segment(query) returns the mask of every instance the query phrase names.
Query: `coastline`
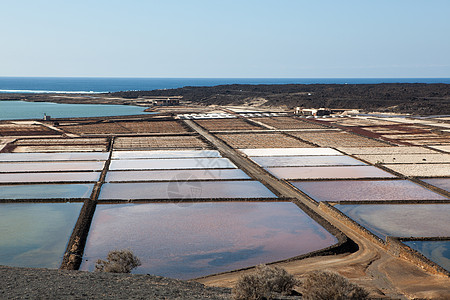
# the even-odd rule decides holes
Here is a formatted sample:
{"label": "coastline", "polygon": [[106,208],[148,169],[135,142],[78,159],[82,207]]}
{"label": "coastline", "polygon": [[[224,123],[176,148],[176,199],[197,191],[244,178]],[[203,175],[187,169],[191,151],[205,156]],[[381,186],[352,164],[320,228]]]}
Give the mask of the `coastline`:
{"label": "coastline", "polygon": [[147,107],[152,106],[152,100],[167,97],[181,97],[180,105],[199,106],[223,105],[246,106],[253,108],[280,108],[292,111],[295,107],[314,108],[324,107],[332,109],[355,109],[365,112],[374,111],[386,113],[392,113],[413,114],[426,116],[431,115],[450,115],[450,84],[398,83],[381,83],[379,84],[294,84],[248,85],[244,84],[222,85],[207,87],[187,87],[172,89],[141,91],[126,91],[110,93],[88,94],[30,94],[22,93],[16,94],[0,93],[0,101],[9,100],[16,100],[34,102],[45,102],[75,104],[110,104],[131,105]]}

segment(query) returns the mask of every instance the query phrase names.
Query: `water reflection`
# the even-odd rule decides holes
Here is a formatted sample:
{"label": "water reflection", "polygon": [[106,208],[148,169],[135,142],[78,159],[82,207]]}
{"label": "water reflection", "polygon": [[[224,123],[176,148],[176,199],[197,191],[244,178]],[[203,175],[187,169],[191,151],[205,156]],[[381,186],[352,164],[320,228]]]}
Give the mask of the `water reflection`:
{"label": "water reflection", "polygon": [[41,182],[39,183],[56,182],[97,182],[100,176],[100,172],[69,172],[65,173],[61,172],[50,172],[48,173],[0,173],[0,183],[34,183]]}
{"label": "water reflection", "polygon": [[0,162],[14,161],[19,162],[44,161],[83,161],[107,160],[110,153],[104,152],[65,152],[63,153],[0,153]]}
{"label": "water reflection", "polygon": [[334,155],[343,155],[342,153],[334,149],[330,148],[260,148],[256,149],[238,149],[242,152],[248,156],[256,157],[263,156],[307,156],[311,155],[315,156]]}
{"label": "water reflection", "polygon": [[316,181],[312,182],[292,181],[292,184],[304,192],[317,201],[365,201],[398,200],[441,200],[447,198],[431,191],[421,186],[407,180],[385,180],[381,181],[375,180],[371,181],[367,180],[348,180],[346,181]]}
{"label": "water reflection", "polygon": [[436,263],[445,269],[450,272],[450,240],[445,241],[408,241],[404,243],[413,249],[421,253],[426,257],[432,261]]}
{"label": "water reflection", "polygon": [[110,166],[110,170],[151,170],[186,169],[202,169],[209,168],[213,169],[226,168],[237,168],[231,161],[225,158],[187,158],[185,159],[141,159],[119,160],[112,160]]}
{"label": "water reflection", "polygon": [[209,199],[222,198],[277,198],[274,194],[262,184],[257,181],[186,181],[177,182],[160,182],[138,183],[105,183],[102,188],[100,193],[99,200],[117,200],[140,199],[186,199],[205,198]]}
{"label": "water reflection", "polygon": [[199,180],[203,180],[240,179],[249,179],[251,178],[239,169],[220,169],[218,170],[211,169],[207,170],[175,170],[153,171],[111,171],[107,173],[106,182],[129,181],[129,182],[136,181],[157,181],[180,180],[184,181]]}
{"label": "water reflection", "polygon": [[98,205],[95,214],[86,246],[82,270],[93,270],[96,259],[103,257],[112,249],[131,248],[144,264],[134,272],[145,274],[147,273],[184,279],[192,278],[287,258],[320,249],[335,244],[337,240],[292,203],[227,202],[225,203],[195,203],[187,207],[183,207],[173,204],[130,204]]}
{"label": "water reflection", "polygon": [[191,158],[200,157],[206,158],[221,157],[220,153],[216,150],[156,150],[152,151],[114,151],[112,155],[112,159],[133,159],[142,158],[151,159],[174,158]]}
{"label": "water reflection", "polygon": [[420,179],[423,181],[427,183],[435,186],[442,189],[447,191],[450,192],[450,178],[433,178],[431,179]]}
{"label": "water reflection", "polygon": [[261,166],[264,167],[280,167],[284,166],[288,167],[301,166],[318,166],[359,165],[367,165],[360,161],[350,157],[341,155],[339,156],[333,156],[284,156],[262,157],[252,157],[251,159]]}
{"label": "water reflection", "polygon": [[70,235],[80,212],[82,203],[53,203],[49,204],[41,203],[20,203],[16,204],[4,203],[0,205],[0,265],[24,267],[58,268],[61,262]]}
{"label": "water reflection", "polygon": [[11,172],[33,172],[72,171],[102,171],[105,162],[97,161],[82,162],[80,161],[74,161],[72,162],[38,162],[16,163],[0,163],[0,173]]}
{"label": "water reflection", "polygon": [[422,237],[445,236],[450,236],[450,205],[446,204],[425,204],[397,205],[391,204],[389,205],[336,205],[335,207],[360,224],[378,236],[384,239],[386,236],[409,237]]}
{"label": "water reflection", "polygon": [[265,169],[275,176],[282,179],[321,179],[327,178],[331,179],[358,178],[394,178],[396,176],[372,166],[355,166],[327,167],[323,166],[321,167],[279,167],[267,168]]}
{"label": "water reflection", "polygon": [[34,184],[32,185],[0,185],[0,199],[66,199],[85,198],[89,198],[91,194],[94,184]]}
{"label": "water reflection", "polygon": [[44,113],[55,118],[84,117],[117,116],[144,114],[153,114],[151,113],[145,113],[143,107],[127,105],[116,105],[94,104],[67,104],[44,102],[9,101],[0,101],[0,120],[31,119],[42,119]]}

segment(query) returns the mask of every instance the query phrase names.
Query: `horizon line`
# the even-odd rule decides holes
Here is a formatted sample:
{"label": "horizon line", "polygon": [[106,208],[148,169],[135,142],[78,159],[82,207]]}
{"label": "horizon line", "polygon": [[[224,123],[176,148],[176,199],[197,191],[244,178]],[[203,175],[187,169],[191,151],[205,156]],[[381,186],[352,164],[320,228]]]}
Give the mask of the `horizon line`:
{"label": "horizon line", "polygon": [[0,75],[0,78],[94,78],[129,79],[191,79],[450,79],[450,77],[155,77],[151,76],[147,77],[143,77],[137,76],[138,77],[128,76],[123,77],[119,76],[8,76]]}

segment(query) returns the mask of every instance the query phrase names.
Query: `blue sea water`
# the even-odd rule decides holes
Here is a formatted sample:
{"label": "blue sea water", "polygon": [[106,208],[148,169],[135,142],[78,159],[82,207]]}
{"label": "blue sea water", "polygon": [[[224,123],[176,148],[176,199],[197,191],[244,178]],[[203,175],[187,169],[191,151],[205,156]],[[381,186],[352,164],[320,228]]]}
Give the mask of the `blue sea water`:
{"label": "blue sea water", "polygon": [[45,102],[6,101],[0,101],[0,120],[38,119],[42,119],[44,114],[53,118],[91,117],[121,116],[147,114],[153,114],[144,112],[145,107],[126,105],[115,105],[93,104],[65,104]]}
{"label": "blue sea water", "polygon": [[365,84],[388,83],[445,83],[450,84],[450,78],[88,78],[78,77],[74,78],[64,77],[0,77],[0,93],[78,93],[95,93],[138,90],[170,89],[188,86],[212,86],[226,84],[347,84]]}

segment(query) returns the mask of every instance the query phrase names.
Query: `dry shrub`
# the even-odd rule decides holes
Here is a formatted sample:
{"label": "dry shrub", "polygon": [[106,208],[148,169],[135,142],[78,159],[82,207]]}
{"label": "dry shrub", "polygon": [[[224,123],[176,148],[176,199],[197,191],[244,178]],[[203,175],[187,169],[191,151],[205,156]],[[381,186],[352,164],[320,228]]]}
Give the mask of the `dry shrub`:
{"label": "dry shrub", "polygon": [[241,276],[241,277],[236,284],[233,290],[233,297],[237,300],[246,299],[253,300],[272,299],[275,294],[281,294],[286,295],[291,293],[293,288],[297,283],[293,276],[283,269],[276,267],[271,267],[264,265],[258,265],[254,273]]}
{"label": "dry shrub", "polygon": [[141,265],[140,259],[134,255],[132,251],[128,249],[122,250],[114,250],[109,252],[105,260],[98,259],[95,266],[95,271],[98,272],[124,273],[130,273],[132,269],[136,268]]}
{"label": "dry shrub", "polygon": [[336,273],[316,271],[308,274],[302,285],[302,289],[303,299],[308,300],[357,300],[368,299],[368,292],[362,288],[350,282],[345,278]]}

